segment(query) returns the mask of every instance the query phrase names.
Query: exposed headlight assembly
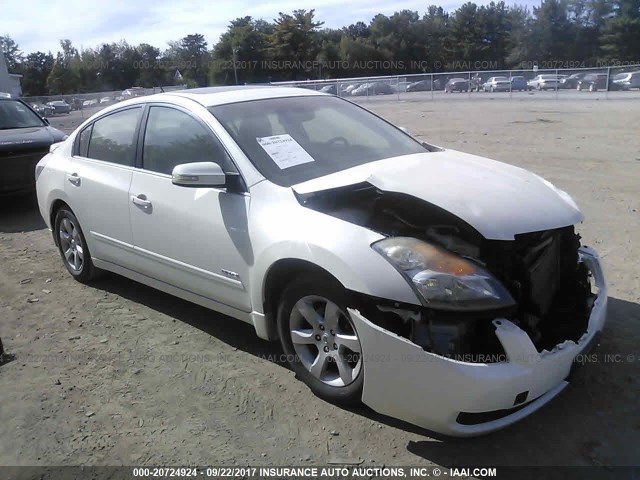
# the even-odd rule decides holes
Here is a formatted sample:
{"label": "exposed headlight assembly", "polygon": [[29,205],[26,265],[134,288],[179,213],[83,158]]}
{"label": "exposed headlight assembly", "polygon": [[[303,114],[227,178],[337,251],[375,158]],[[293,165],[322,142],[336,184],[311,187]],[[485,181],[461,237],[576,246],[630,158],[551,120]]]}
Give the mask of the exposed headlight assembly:
{"label": "exposed headlight assembly", "polygon": [[414,238],[402,237],[393,237],[372,244],[372,248],[383,256],[405,277],[423,300],[424,305],[432,308],[444,310],[486,310],[512,306],[516,303],[504,286],[488,272],[474,263],[438,247]]}

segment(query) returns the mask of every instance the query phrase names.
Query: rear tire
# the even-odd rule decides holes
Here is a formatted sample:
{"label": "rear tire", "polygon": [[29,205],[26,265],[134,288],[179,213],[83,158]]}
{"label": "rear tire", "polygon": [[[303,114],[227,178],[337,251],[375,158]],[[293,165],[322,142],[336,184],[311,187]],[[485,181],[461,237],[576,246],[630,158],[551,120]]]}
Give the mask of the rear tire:
{"label": "rear tire", "polygon": [[297,376],[319,397],[333,403],[345,405],[361,402],[364,377],[362,351],[356,331],[347,312],[348,296],[343,287],[330,277],[316,274],[306,274],[293,280],[283,291],[277,314],[278,331],[283,349],[287,356],[287,361]]}
{"label": "rear tire", "polygon": [[58,244],[58,248],[65,266],[74,279],[82,283],[87,283],[96,277],[97,271],[93,264],[86,240],[79,223],[72,211],[66,207],[62,207],[58,211],[55,218],[54,226],[54,230]]}

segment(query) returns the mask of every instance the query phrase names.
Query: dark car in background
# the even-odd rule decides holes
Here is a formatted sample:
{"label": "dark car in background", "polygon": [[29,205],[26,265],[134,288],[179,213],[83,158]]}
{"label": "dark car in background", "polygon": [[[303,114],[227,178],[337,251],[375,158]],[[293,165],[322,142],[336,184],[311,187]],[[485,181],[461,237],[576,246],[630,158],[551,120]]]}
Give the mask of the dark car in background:
{"label": "dark car in background", "polygon": [[53,110],[53,114],[69,114],[71,110],[70,106],[67,102],[63,100],[58,100],[60,101],[52,101],[47,103],[48,107],[49,105]]}
{"label": "dark car in background", "polygon": [[433,89],[432,80],[422,80],[417,82],[409,83],[406,87],[406,92],[430,91]]}
{"label": "dark car in background", "polygon": [[460,92],[468,92],[470,87],[469,86],[469,80],[462,78],[451,78],[446,84],[444,89],[445,93]]}
{"label": "dark car in background", "polygon": [[585,75],[582,79],[578,81],[576,89],[579,91],[587,90],[593,92],[600,90],[607,90],[607,81],[608,75],[605,73],[599,73],[595,74],[589,74]]}
{"label": "dark car in background", "polygon": [[615,90],[629,90],[635,88],[640,90],[640,71],[630,72],[620,73],[614,76],[610,86]]}
{"label": "dark car in background", "polygon": [[576,89],[579,82],[584,78],[587,73],[577,73],[568,76],[568,77],[560,79],[559,88],[566,89]]}
{"label": "dark car in background", "polygon": [[67,136],[62,132],[50,126],[48,121],[37,114],[34,110],[21,100],[0,96],[0,167],[2,172],[0,176],[0,194],[10,194],[33,191],[35,187],[35,166],[42,157],[48,153],[52,144],[64,140]]}
{"label": "dark car in background", "polygon": [[511,91],[524,91],[528,90],[528,84],[524,76],[513,76],[510,78],[511,84]]}

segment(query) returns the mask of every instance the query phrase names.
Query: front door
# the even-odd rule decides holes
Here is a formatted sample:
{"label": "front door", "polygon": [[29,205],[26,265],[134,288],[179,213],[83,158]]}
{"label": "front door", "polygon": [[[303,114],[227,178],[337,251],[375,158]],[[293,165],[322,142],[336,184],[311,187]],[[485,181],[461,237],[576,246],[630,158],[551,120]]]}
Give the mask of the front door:
{"label": "front door", "polygon": [[231,193],[224,189],[183,187],[172,184],[171,173],[174,166],[183,163],[213,161],[221,165],[225,173],[236,170],[222,145],[209,128],[190,114],[175,107],[151,106],[146,123],[142,153],[142,168],[134,171],[129,192],[129,206],[137,268],[143,274],[177,287],[247,312],[251,311],[250,299],[246,289],[247,273],[252,260],[251,244],[248,240],[247,220],[249,196],[243,193]]}

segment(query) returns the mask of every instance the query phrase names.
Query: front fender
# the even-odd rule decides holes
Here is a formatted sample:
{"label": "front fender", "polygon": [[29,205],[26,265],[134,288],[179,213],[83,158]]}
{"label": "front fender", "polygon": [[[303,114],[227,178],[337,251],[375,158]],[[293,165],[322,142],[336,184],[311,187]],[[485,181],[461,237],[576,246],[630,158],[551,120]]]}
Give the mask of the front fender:
{"label": "front fender", "polygon": [[378,233],[345,221],[301,206],[290,189],[276,187],[271,184],[260,188],[252,188],[252,197],[249,224],[255,257],[250,276],[251,298],[254,311],[263,313],[264,282],[269,270],[280,259],[297,259],[312,263],[333,275],[345,288],[365,294],[411,304],[420,305],[419,300],[411,287],[392,265],[369,246],[384,237]]}

